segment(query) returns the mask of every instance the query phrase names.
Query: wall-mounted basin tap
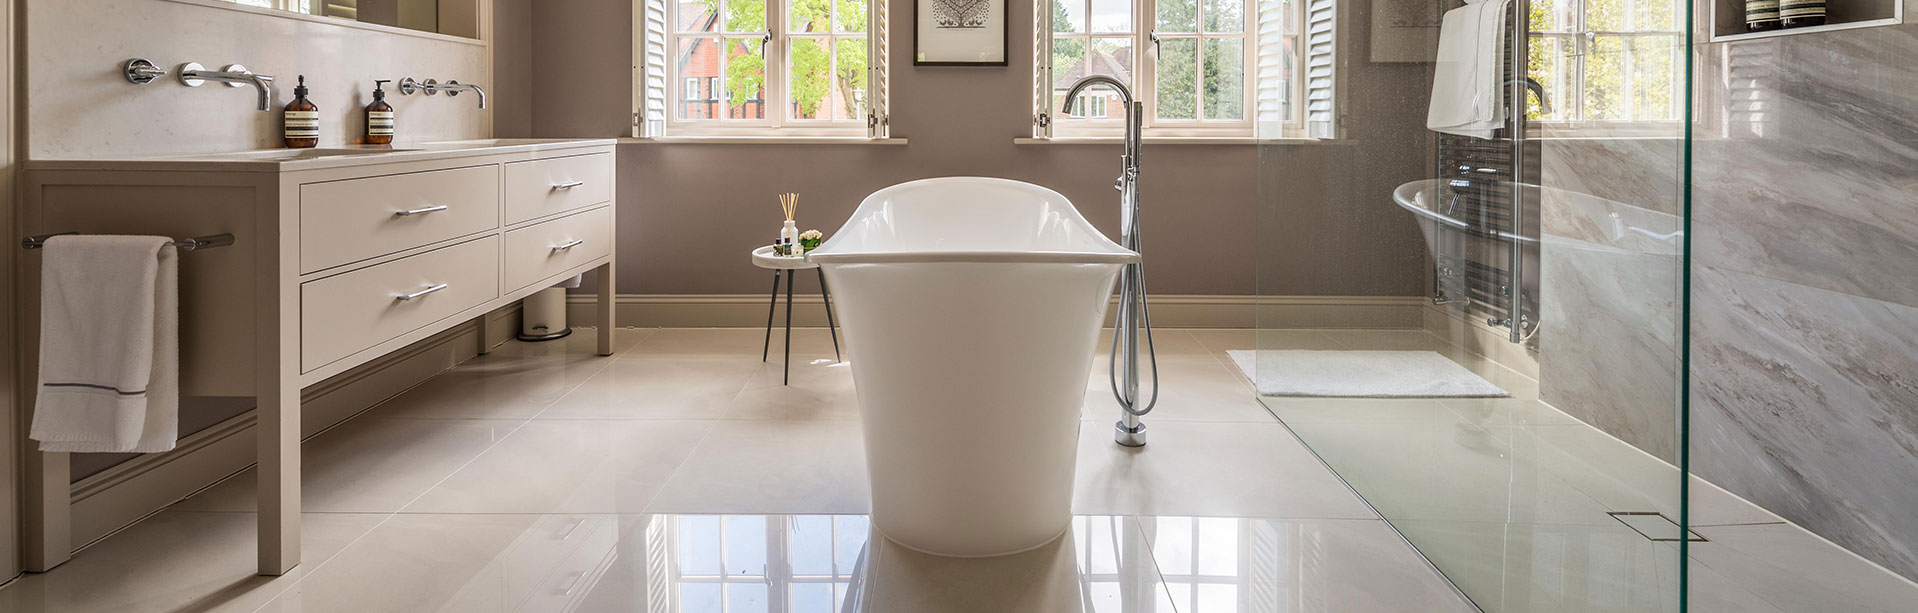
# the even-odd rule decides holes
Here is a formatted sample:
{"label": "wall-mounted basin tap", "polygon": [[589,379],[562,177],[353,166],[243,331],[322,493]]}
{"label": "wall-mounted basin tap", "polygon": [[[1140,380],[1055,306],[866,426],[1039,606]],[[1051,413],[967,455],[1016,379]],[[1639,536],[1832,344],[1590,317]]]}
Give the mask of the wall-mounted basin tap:
{"label": "wall-mounted basin tap", "polygon": [[397,90],[403,95],[411,95],[417,92],[430,96],[444,92],[450,97],[457,96],[460,92],[470,91],[475,93],[478,97],[478,108],[487,109],[486,94],[484,89],[477,85],[463,84],[453,80],[441,83],[433,79],[428,79],[422,82],[410,77],[404,77],[399,81]]}
{"label": "wall-mounted basin tap", "polygon": [[181,83],[190,87],[198,87],[206,82],[219,82],[235,88],[251,85],[258,90],[258,111],[272,111],[273,93],[272,88],[273,76],[252,73],[245,66],[237,64],[228,65],[219,71],[208,70],[200,64],[190,62],[179,66],[178,77]]}

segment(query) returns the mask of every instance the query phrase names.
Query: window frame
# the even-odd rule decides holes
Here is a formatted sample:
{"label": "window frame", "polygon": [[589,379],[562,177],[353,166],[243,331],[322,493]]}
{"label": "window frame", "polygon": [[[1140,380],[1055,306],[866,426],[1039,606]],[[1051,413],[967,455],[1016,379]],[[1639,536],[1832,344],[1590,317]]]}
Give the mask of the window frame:
{"label": "window frame", "polygon": [[[1055,0],[1035,0],[1047,18],[1035,25],[1035,39],[1043,38],[1048,54],[1054,41],[1062,39],[1082,40],[1088,53],[1093,40],[1127,38],[1133,50],[1130,87],[1145,109],[1142,124],[1146,137],[1255,137],[1259,129],[1257,113],[1259,42],[1259,0],[1243,0],[1239,33],[1207,32],[1204,26],[1206,0],[1196,0],[1193,32],[1160,32],[1157,20],[1158,0],[1131,0],[1132,22],[1128,32],[1095,32],[1091,22],[1091,0],[1075,0],[1083,7],[1084,29],[1079,32],[1056,32],[1049,17]],[[1240,119],[1204,119],[1204,48],[1206,40],[1241,40],[1243,80]],[[1159,119],[1157,74],[1161,40],[1194,40],[1198,79],[1195,83],[1195,119]],[[1052,87],[1052,95],[1035,93],[1036,98],[1050,98],[1049,120],[1051,138],[1094,138],[1122,136],[1124,129],[1123,113],[1110,113],[1104,118],[1073,117],[1067,112],[1072,108],[1055,84],[1035,82],[1035,87]],[[1300,0],[1268,0],[1287,2],[1294,30],[1279,35],[1293,42],[1292,78],[1286,85],[1290,112],[1281,129],[1287,136],[1304,133],[1302,106],[1305,58],[1301,28],[1306,1]]]}
{"label": "window frame", "polygon": [[[888,120],[885,109],[885,7],[873,8],[887,0],[868,0],[865,31],[847,31],[791,32],[791,0],[766,0],[767,31],[726,31],[724,20],[727,5],[740,0],[720,0],[712,31],[681,31],[678,13],[682,4],[676,0],[634,0],[642,14],[648,1],[659,1],[664,8],[665,76],[664,132],[651,137],[850,137],[885,138]],[[735,119],[724,117],[730,109],[729,100],[717,87],[711,97],[721,106],[717,117],[707,118],[682,118],[673,101],[682,101],[685,76],[681,74],[677,58],[682,40],[721,40],[723,48],[732,41],[759,37],[766,70],[760,103],[764,117],[756,119]],[[789,97],[792,75],[789,52],[794,41],[825,40],[832,66],[838,66],[834,46],[844,41],[859,41],[867,49],[867,86],[864,93],[863,117],[844,119],[806,119],[796,117]],[[635,136],[647,137],[648,98],[643,91],[636,93]],[[643,39],[636,47],[635,70],[647,70]],[[721,58],[719,76],[709,77],[723,84],[726,77],[725,57]],[[831,4],[835,18],[840,4],[835,0]],[[638,89],[645,88],[643,75]],[[836,71],[829,69],[828,78]]]}
{"label": "window frame", "polygon": [[[1541,136],[1596,136],[1668,135],[1684,116],[1684,63],[1690,60],[1684,50],[1684,31],[1676,24],[1667,24],[1670,29],[1637,29],[1639,9],[1630,3],[1624,4],[1626,24],[1623,30],[1593,29],[1589,23],[1588,0],[1558,0],[1576,6],[1569,13],[1571,23],[1559,30],[1534,30],[1528,27],[1528,49],[1532,55],[1539,52],[1542,41],[1569,41],[1572,52],[1564,57],[1568,79],[1563,92],[1557,92],[1551,103],[1562,119],[1533,119],[1529,117],[1536,107],[1536,96],[1527,95],[1526,106],[1528,131]],[[1585,118],[1588,70],[1596,42],[1600,37],[1629,39],[1640,38],[1666,38],[1673,41],[1673,92],[1669,119],[1643,119],[1635,117],[1636,107],[1630,103],[1632,86],[1637,80],[1630,70],[1623,71],[1622,96],[1628,117],[1624,119],[1591,119]],[[1627,44],[1622,49],[1624,66],[1631,67],[1634,53],[1633,45]],[[1562,48],[1560,43],[1550,46],[1548,51]],[[1527,66],[1527,77],[1536,77]]]}

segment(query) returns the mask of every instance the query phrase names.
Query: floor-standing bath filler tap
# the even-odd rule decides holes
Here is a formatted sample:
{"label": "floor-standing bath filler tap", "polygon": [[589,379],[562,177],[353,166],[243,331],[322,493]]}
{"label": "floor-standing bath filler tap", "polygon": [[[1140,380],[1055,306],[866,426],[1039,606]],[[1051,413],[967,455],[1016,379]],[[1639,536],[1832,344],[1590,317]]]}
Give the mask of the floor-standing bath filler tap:
{"label": "floor-standing bath filler tap", "polygon": [[[1116,313],[1109,376],[1115,396],[1123,412],[1122,419],[1115,424],[1115,441],[1121,445],[1135,447],[1146,445],[1145,426],[1140,419],[1152,410],[1158,398],[1159,382],[1142,263],[1125,265],[1118,279],[1120,299]],[[1120,98],[1124,109],[1125,133],[1121,175],[1115,185],[1121,195],[1121,246],[1142,254],[1139,224],[1138,183],[1142,143],[1143,103],[1135,100],[1127,87],[1109,76],[1092,75],[1075,82],[1063,98],[1068,107],[1084,89],[1097,85],[1104,85],[1114,90]],[[1140,366],[1141,332],[1145,342],[1145,354],[1151,370],[1151,395],[1144,403],[1139,402],[1141,387]]]}

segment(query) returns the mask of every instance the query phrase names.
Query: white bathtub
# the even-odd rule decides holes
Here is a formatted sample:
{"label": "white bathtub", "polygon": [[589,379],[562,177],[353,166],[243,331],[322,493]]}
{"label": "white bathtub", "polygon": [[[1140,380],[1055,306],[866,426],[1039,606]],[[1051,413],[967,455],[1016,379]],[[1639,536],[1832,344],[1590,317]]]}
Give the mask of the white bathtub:
{"label": "white bathtub", "polygon": [[959,177],[914,181],[879,190],[864,201],[843,228],[809,256],[825,270],[848,342],[860,403],[873,496],[873,525],[903,546],[942,556],[992,556],[1043,546],[1069,526],[1078,424],[1096,341],[1117,273],[1140,256],[1103,237],[1062,195],[1040,186],[1003,179]]}

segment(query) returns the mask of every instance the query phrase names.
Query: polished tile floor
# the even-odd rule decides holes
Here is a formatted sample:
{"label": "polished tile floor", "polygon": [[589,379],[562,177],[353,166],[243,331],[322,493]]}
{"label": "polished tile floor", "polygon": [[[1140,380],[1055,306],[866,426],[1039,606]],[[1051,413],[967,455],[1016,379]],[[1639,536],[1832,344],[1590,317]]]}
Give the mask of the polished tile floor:
{"label": "polished tile floor", "polygon": [[[615,358],[593,357],[589,333],[551,344],[512,343],[426,382],[306,442],[304,563],[284,578],[253,576],[252,473],[242,473],[89,548],[53,572],[29,575],[0,590],[0,611],[843,611],[858,611],[1436,612],[1477,610],[1317,457],[1354,476],[1372,474],[1359,451],[1406,443],[1429,431],[1494,451],[1516,439],[1554,441],[1557,459],[1581,457],[1603,442],[1520,427],[1536,422],[1570,425],[1517,400],[1372,404],[1346,399],[1262,405],[1224,351],[1255,347],[1251,330],[1163,330],[1158,338],[1166,389],[1142,451],[1111,444],[1112,406],[1102,358],[1088,381],[1071,537],[1023,555],[983,560],[946,559],[915,553],[872,536],[857,404],[848,366],[833,361],[831,341],[823,329],[795,330],[792,386],[780,386],[780,362],[761,363],[758,329],[621,329]],[[1614,549],[1571,549],[1596,522],[1556,515],[1555,504],[1533,504],[1549,530],[1509,531],[1514,522],[1473,522],[1483,512],[1532,500],[1643,496],[1627,482],[1608,489],[1551,485],[1534,492],[1490,492],[1474,481],[1451,491],[1419,490],[1395,500],[1391,481],[1354,484],[1392,514],[1416,508],[1398,526],[1476,566],[1447,569],[1461,586],[1506,577],[1593,594],[1620,594],[1622,586],[1589,579],[1619,569]],[[1699,529],[1715,546],[1694,548],[1694,611],[1876,610],[1909,586],[1861,573],[1856,559],[1792,527],[1725,503],[1724,523]],[[1415,331],[1265,331],[1255,344],[1311,349],[1420,347],[1435,338]],[[1524,398],[1537,384],[1481,361],[1468,364]],[[1355,414],[1385,427],[1372,444],[1339,438]],[[1813,559],[1845,581],[1809,581],[1788,566],[1791,559]],[[1402,481],[1458,482],[1447,470],[1480,470],[1469,463],[1403,475]],[[1517,612],[1557,601],[1513,599],[1485,608]],[[1651,586],[1674,569],[1627,565]],[[1858,603],[1850,608],[1808,607],[1808,603]],[[1640,610],[1629,598],[1606,610]]]}
{"label": "polished tile floor", "polygon": [[306,442],[304,563],[285,578],[253,577],[252,474],[244,472],[78,554],[69,564],[0,589],[0,611],[509,611],[517,610],[838,611],[844,598],[866,611],[1470,611],[1474,609],[1259,403],[1241,376],[1214,357],[1206,335],[1174,330],[1159,334],[1167,391],[1151,421],[1151,446],[1139,451],[1113,445],[1103,360],[1089,380],[1071,539],[1007,559],[961,560],[925,556],[868,536],[868,493],[856,399],[848,365],[835,362],[825,329],[795,330],[792,386],[782,386],[777,338],[771,363],[760,362],[762,331],[755,329],[621,329],[615,358],[594,358],[589,333],[544,345],[509,342]]}

